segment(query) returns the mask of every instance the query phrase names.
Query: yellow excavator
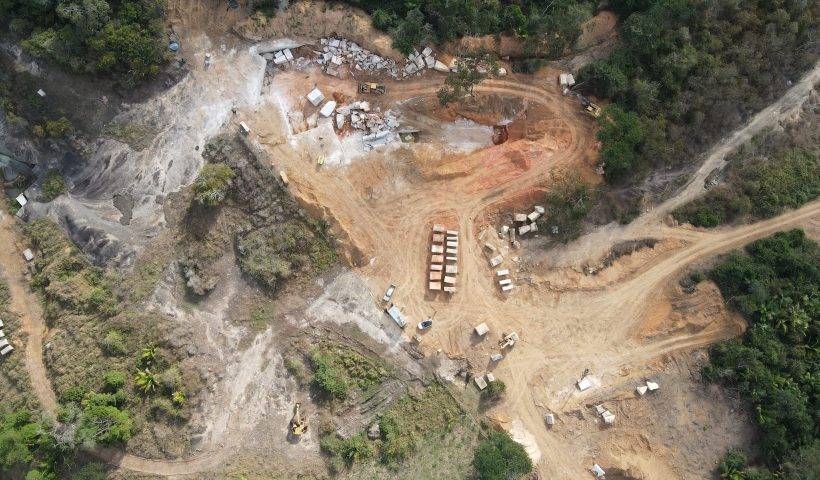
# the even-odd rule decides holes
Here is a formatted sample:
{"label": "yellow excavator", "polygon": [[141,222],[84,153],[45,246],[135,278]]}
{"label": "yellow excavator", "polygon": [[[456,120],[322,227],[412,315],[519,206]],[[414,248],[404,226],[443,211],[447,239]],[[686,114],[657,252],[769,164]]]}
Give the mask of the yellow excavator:
{"label": "yellow excavator", "polygon": [[303,433],[307,431],[308,426],[306,421],[302,416],[300,410],[300,403],[296,403],[294,409],[294,413],[292,418],[290,422],[290,432],[294,437],[299,438]]}

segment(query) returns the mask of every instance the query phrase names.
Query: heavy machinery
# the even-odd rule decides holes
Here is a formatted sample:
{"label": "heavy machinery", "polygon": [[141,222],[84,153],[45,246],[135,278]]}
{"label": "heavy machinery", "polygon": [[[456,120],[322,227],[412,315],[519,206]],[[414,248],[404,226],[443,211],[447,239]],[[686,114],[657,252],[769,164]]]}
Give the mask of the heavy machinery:
{"label": "heavy machinery", "polygon": [[300,409],[300,403],[296,403],[294,409],[294,413],[292,418],[290,422],[289,431],[293,437],[298,438],[306,431],[308,427],[307,423],[301,414]]}
{"label": "heavy machinery", "polygon": [[582,107],[586,113],[590,115],[594,118],[600,117],[602,111],[600,107],[594,103],[590,101],[585,97],[581,96],[580,98]]}
{"label": "heavy machinery", "polygon": [[518,340],[519,340],[519,336],[516,332],[512,332],[507,334],[503,334],[502,340],[499,343],[501,349],[509,348],[513,347]]}
{"label": "heavy machinery", "polygon": [[386,87],[384,84],[380,84],[371,82],[360,82],[359,85],[359,93],[362,94],[372,93],[375,94],[384,94],[386,91]]}

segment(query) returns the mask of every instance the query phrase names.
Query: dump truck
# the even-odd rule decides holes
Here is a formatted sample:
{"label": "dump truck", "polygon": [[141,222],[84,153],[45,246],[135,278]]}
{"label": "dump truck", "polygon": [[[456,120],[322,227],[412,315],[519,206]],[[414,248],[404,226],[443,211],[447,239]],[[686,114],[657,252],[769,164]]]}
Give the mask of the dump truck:
{"label": "dump truck", "polygon": [[290,427],[289,431],[292,436],[298,438],[307,430],[307,423],[301,414],[300,409],[300,403],[297,402],[294,407],[294,413],[292,418],[290,422]]}
{"label": "dump truck", "polygon": [[384,84],[380,84],[371,82],[360,82],[359,85],[359,93],[362,94],[372,93],[375,94],[384,94],[386,91],[386,87]]}
{"label": "dump truck", "polygon": [[581,97],[581,102],[584,112],[585,112],[594,118],[600,117],[602,111],[600,107],[596,104],[592,102],[585,97]]}

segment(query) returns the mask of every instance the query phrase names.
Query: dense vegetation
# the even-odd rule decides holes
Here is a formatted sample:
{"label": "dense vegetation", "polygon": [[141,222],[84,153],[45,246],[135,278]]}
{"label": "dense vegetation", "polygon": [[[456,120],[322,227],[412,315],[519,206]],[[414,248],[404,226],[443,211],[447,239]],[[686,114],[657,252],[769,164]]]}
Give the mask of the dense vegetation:
{"label": "dense vegetation", "polygon": [[329,398],[346,399],[354,389],[366,391],[380,384],[389,373],[387,366],[348,347],[326,343],[310,350],[310,360],[314,371],[313,384],[321,394]]}
{"label": "dense vegetation", "polygon": [[237,239],[240,266],[252,277],[269,289],[275,289],[280,282],[293,276],[300,271],[322,271],[330,267],[336,260],[336,254],[322,230],[312,230],[310,224],[294,219],[281,224],[273,225],[239,235]]}
{"label": "dense vegetation", "polygon": [[231,185],[231,181],[235,176],[235,172],[227,165],[220,163],[207,163],[203,167],[193,185],[194,197],[197,202],[202,205],[208,207],[212,207],[220,205],[227,198]]}
{"label": "dense vegetation", "polygon": [[723,184],[713,188],[703,197],[684,206],[672,213],[678,220],[702,227],[712,227],[739,220],[767,218],[778,215],[784,208],[796,208],[820,195],[820,158],[817,147],[820,136],[814,105],[807,105],[799,121],[789,125],[783,131],[773,130],[758,135],[728,158],[728,163]]}
{"label": "dense vegetation", "polygon": [[163,2],[159,0],[86,0],[55,1],[19,0],[1,0],[0,5],[0,18],[12,33],[23,38],[22,45],[25,50],[35,56],[49,59],[77,72],[112,74],[125,84],[131,85],[149,78],[158,72],[160,66],[165,60],[164,22]]}
{"label": "dense vegetation", "polygon": [[512,440],[506,432],[493,432],[475,449],[473,464],[480,480],[503,480],[516,479],[531,472],[533,466],[529,456],[521,445]]}
{"label": "dense vegetation", "polygon": [[50,202],[62,194],[68,191],[68,188],[62,176],[55,170],[50,170],[44,177],[42,185],[42,200],[45,202]]}
{"label": "dense vegetation", "polygon": [[614,101],[601,118],[602,155],[606,180],[615,183],[629,183],[641,180],[651,169],[677,167],[743,121],[750,113],[761,109],[812,63],[816,55],[817,21],[817,2],[754,0],[745,1],[669,0],[644,1],[620,0],[610,3],[622,16],[621,38],[624,43],[607,58],[593,62],[581,70],[579,77],[582,88]]}
{"label": "dense vegetation", "polygon": [[[711,364],[704,369],[704,378],[720,382],[735,389],[750,402],[760,431],[759,448],[763,462],[774,470],[789,468],[795,475],[784,477],[790,479],[817,478],[808,476],[799,476],[799,472],[818,468],[818,422],[820,415],[818,384],[820,377],[820,352],[817,348],[820,332],[820,251],[817,244],[799,230],[779,233],[748,245],[744,253],[734,252],[708,274],[720,288],[724,296],[748,320],[749,328],[742,338],[717,345],[711,350]],[[764,469],[745,469],[745,463],[729,457],[724,469],[738,473],[732,479],[768,478]],[[796,459],[809,457],[807,462]]]}
{"label": "dense vegetation", "polygon": [[374,26],[390,33],[394,40],[394,47],[406,54],[422,45],[452,40],[465,36],[476,36],[505,33],[521,37],[529,53],[536,55],[546,55],[556,58],[575,42],[581,33],[581,23],[592,16],[594,2],[583,0],[526,0],[522,1],[496,0],[427,0],[415,2],[364,0],[345,0],[349,4],[362,8],[372,15]]}
{"label": "dense vegetation", "polygon": [[74,444],[90,448],[96,445],[125,444],[133,435],[144,434],[148,419],[169,425],[178,425],[190,415],[186,405],[186,395],[198,388],[197,377],[186,375],[179,363],[179,355],[162,340],[167,337],[156,317],[133,310],[113,279],[104,271],[93,266],[66,237],[59,226],[46,219],[38,219],[27,225],[25,230],[36,252],[32,285],[42,295],[47,322],[54,330],[50,347],[44,355],[54,389],[62,408],[59,415],[60,424],[73,432],[70,438]]}
{"label": "dense vegetation", "polygon": [[578,176],[573,174],[561,174],[555,181],[550,190],[544,197],[541,203],[545,210],[544,214],[537,220],[539,231],[543,232],[556,242],[567,243],[581,235],[582,223],[594,205],[595,197],[593,189]]}

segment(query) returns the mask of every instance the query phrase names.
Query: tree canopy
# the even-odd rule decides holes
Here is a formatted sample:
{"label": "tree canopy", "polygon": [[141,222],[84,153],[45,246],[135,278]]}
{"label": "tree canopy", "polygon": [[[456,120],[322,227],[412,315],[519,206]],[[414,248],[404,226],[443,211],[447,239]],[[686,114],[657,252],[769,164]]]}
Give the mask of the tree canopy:
{"label": "tree canopy", "polygon": [[817,387],[820,376],[820,351],[816,348],[820,331],[820,251],[817,244],[799,230],[778,233],[748,245],[743,253],[735,251],[709,273],[729,303],[737,308],[749,322],[749,328],[742,338],[719,344],[711,349],[711,364],[704,369],[705,379],[721,382],[738,390],[751,404],[754,418],[760,429],[759,447],[763,460],[773,468],[813,447],[816,452],[818,422],[819,418]]}
{"label": "tree canopy", "polygon": [[33,55],[54,61],[74,71],[112,75],[126,85],[133,85],[148,79],[158,72],[161,64],[165,61],[164,22],[163,2],[159,0],[1,0],[0,5],[0,19],[10,18],[9,29],[23,39],[22,46]]}
{"label": "tree canopy", "polygon": [[480,480],[509,480],[518,478],[532,471],[532,461],[522,446],[511,439],[507,433],[501,432],[493,432],[475,449],[473,464]]}

